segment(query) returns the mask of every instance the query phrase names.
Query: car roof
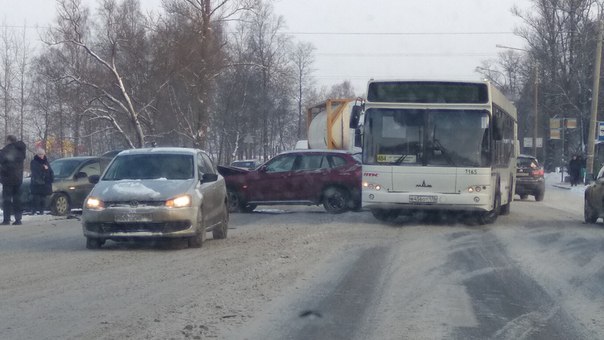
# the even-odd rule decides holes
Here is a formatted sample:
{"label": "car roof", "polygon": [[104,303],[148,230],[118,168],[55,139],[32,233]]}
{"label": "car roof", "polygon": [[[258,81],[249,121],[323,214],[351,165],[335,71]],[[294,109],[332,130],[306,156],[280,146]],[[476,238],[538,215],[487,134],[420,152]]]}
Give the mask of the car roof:
{"label": "car roof", "polygon": [[83,160],[96,159],[100,158],[97,156],[75,156],[71,157],[66,157],[58,158],[51,161],[65,160],[69,159],[70,160]]}
{"label": "car roof", "polygon": [[299,149],[297,150],[291,150],[280,153],[280,155],[285,154],[303,154],[322,153],[343,154],[348,154],[352,156],[353,152],[347,150],[331,149]]}
{"label": "car roof", "polygon": [[518,158],[525,158],[538,159],[535,156],[523,154],[521,154],[516,157]]}
{"label": "car roof", "polygon": [[247,159],[245,160],[235,160],[231,163],[240,162],[258,162],[258,160],[256,159]]}
{"label": "car roof", "polygon": [[193,155],[202,150],[190,148],[174,147],[156,147],[154,148],[149,148],[131,149],[125,150],[119,153],[118,156],[129,155],[145,154],[160,153],[174,153],[189,154]]}

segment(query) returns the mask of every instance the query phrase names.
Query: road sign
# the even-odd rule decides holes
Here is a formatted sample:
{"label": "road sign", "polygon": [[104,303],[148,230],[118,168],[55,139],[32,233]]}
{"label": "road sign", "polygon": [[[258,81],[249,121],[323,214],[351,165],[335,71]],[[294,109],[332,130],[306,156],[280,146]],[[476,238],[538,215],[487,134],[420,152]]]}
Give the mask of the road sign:
{"label": "road sign", "polygon": [[560,129],[550,129],[550,139],[561,139],[561,136]]}
{"label": "road sign", "polygon": [[527,148],[531,148],[533,146],[533,142],[532,137],[524,137],[524,147]]}
{"label": "road sign", "polygon": [[539,148],[543,147],[543,139],[542,137],[538,137],[537,139],[536,137],[536,146]]}
{"label": "road sign", "polygon": [[598,141],[604,141],[604,121],[599,121],[598,124]]}

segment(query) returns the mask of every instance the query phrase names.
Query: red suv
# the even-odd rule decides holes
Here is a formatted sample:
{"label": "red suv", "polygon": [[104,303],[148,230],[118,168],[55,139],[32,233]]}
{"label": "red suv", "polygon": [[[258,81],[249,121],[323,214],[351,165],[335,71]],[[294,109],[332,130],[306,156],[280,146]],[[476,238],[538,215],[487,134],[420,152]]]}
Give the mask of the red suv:
{"label": "red suv", "polygon": [[258,205],[317,205],[322,204],[329,213],[340,213],[350,210],[358,210],[361,205],[361,167],[359,155],[339,150],[295,150],[281,153],[254,170],[247,170],[224,166],[219,166],[218,170],[225,179],[227,188],[230,211],[237,211],[250,212]]}

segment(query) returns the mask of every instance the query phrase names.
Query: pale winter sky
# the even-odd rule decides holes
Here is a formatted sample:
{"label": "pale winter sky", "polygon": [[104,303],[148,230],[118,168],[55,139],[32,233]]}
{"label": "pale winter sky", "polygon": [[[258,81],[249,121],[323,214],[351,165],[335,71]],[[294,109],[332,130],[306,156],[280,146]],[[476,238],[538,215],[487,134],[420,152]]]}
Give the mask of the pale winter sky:
{"label": "pale winter sky", "polygon": [[[440,79],[476,80],[480,77],[474,70],[482,60],[495,58],[502,49],[496,48],[496,44],[522,48],[526,47],[523,40],[513,35],[514,28],[522,22],[511,14],[510,9],[515,5],[525,10],[532,8],[530,0],[297,0],[274,0],[275,12],[283,16],[287,25],[286,32],[290,33],[298,40],[311,42],[316,48],[315,76],[318,84],[327,86],[346,80],[351,80],[357,93],[363,93],[367,81],[371,78]],[[46,26],[51,22],[55,14],[55,0],[0,0],[1,20],[10,25]],[[157,8],[162,0],[140,0],[145,9]],[[95,0],[87,0],[93,5]]]}

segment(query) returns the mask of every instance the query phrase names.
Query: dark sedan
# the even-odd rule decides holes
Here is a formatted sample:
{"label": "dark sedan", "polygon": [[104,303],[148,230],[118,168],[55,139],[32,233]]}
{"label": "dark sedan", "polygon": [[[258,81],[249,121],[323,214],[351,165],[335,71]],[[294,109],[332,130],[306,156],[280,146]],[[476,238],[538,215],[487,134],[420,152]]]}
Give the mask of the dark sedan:
{"label": "dark sedan", "polygon": [[254,170],[247,170],[221,166],[218,171],[225,177],[231,211],[252,211],[259,205],[317,205],[322,204],[329,213],[339,213],[360,208],[361,174],[361,166],[357,156],[345,151],[337,150],[296,150],[279,154]]}
{"label": "dark sedan", "polygon": [[[53,215],[68,215],[72,209],[81,209],[85,198],[94,186],[88,179],[92,175],[100,175],[102,170],[112,158],[107,158],[91,156],[82,156],[80,157],[73,157],[63,158],[55,160],[50,163],[54,173],[53,192],[47,199],[46,205]],[[31,209],[30,178],[24,178],[23,185],[21,186],[23,206],[26,213]]]}

